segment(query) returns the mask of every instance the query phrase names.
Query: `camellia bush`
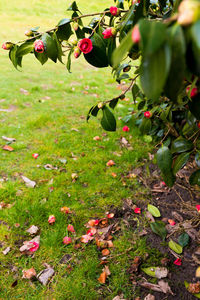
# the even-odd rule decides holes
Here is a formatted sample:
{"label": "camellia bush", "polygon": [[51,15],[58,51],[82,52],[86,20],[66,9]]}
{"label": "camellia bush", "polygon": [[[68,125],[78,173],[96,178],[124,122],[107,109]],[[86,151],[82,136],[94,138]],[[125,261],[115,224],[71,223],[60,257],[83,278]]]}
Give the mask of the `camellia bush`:
{"label": "camellia bush", "polygon": [[[101,126],[108,131],[116,131],[116,124],[114,110],[118,102],[125,97],[126,92],[131,90],[135,104],[134,111],[130,109],[130,114],[123,119],[127,122],[133,117],[143,134],[150,136],[160,148],[157,152],[157,163],[161,171],[163,179],[168,186],[172,187],[175,181],[177,172],[186,165],[189,159],[195,160],[197,168],[190,177],[190,185],[200,184],[200,0],[160,0],[156,1],[144,0],[115,0],[115,5],[100,12],[88,14],[82,14],[74,1],[68,9],[70,17],[60,20],[56,27],[43,33],[39,31],[39,27],[30,29],[25,32],[27,39],[18,43],[6,42],[2,45],[3,49],[9,50],[9,57],[16,69],[22,67],[22,59],[24,55],[31,54],[43,65],[50,59],[55,62],[59,61],[63,64],[63,59],[67,58],[66,67],[71,73],[71,57],[74,56],[77,60],[81,54],[89,64],[98,68],[105,68],[110,66],[114,77],[119,84],[121,80],[128,82],[128,89],[112,99],[107,99],[92,106],[87,115],[87,122],[91,116],[96,117],[102,110]],[[84,25],[89,16],[91,20]]]}

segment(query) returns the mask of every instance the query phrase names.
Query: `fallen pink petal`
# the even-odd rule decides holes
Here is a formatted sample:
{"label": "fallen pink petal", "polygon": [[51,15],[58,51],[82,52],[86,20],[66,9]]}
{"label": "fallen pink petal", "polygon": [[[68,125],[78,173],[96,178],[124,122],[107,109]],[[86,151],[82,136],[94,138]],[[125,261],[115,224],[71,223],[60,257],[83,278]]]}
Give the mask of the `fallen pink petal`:
{"label": "fallen pink petal", "polygon": [[196,208],[199,213],[200,210],[200,205],[196,205]]}
{"label": "fallen pink petal", "polygon": [[38,250],[39,246],[39,244],[35,242],[32,242],[33,246],[33,247],[29,249],[30,252],[34,252]]}
{"label": "fallen pink petal", "polygon": [[173,226],[177,223],[172,219],[168,219],[168,223],[172,226]]}
{"label": "fallen pink petal", "polygon": [[180,266],[182,265],[182,260],[179,258],[175,260],[174,263],[175,265]]}
{"label": "fallen pink petal", "polygon": [[73,225],[69,224],[67,227],[67,230],[72,233],[75,233],[75,229],[74,229]]}
{"label": "fallen pink petal", "polygon": [[137,207],[134,209],[134,212],[137,214],[141,214],[141,208]]}

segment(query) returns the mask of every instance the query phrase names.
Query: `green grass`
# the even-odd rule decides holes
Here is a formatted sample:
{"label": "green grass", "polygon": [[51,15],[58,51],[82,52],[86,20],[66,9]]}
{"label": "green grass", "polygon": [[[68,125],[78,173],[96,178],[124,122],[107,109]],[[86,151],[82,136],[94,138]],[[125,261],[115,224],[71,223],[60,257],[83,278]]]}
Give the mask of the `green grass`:
{"label": "green grass", "polygon": [[[136,238],[132,230],[128,229],[122,220],[118,220],[121,231],[114,236],[114,248],[111,252],[113,257],[108,264],[112,274],[105,285],[100,285],[97,279],[103,267],[99,265],[101,255],[94,243],[85,246],[75,251],[72,245],[64,246],[61,241],[66,234],[66,225],[71,222],[76,230],[76,235],[80,236],[86,232],[84,225],[90,218],[102,218],[108,210],[122,206],[122,199],[130,197],[135,201],[135,193],[139,187],[136,179],[129,179],[124,187],[120,174],[128,172],[140,164],[150,148],[143,141],[136,128],[130,123],[131,130],[128,134],[122,131],[123,123],[118,120],[118,130],[114,133],[109,133],[105,136],[98,119],[92,118],[87,125],[85,117],[90,107],[97,102],[111,98],[119,93],[110,74],[110,70],[98,70],[87,65],[82,58],[74,61],[72,74],[68,74],[64,65],[49,62],[43,67],[30,56],[24,57],[23,72],[17,72],[8,60],[6,51],[0,50],[1,73],[0,78],[1,85],[0,94],[0,108],[14,107],[13,112],[0,112],[1,135],[17,138],[13,144],[14,152],[0,151],[1,164],[0,177],[5,179],[0,186],[0,201],[14,205],[0,211],[0,219],[8,223],[0,225],[0,241],[4,247],[11,246],[11,252],[5,256],[0,251],[0,299],[111,299],[122,292],[127,300],[134,294],[126,271],[135,255],[143,255],[149,251],[143,238],[134,244]],[[27,28],[41,24],[44,29],[53,27],[66,14],[65,10],[69,3],[63,0],[51,1],[51,7],[48,0],[29,1],[29,4],[21,0],[16,1],[10,0],[0,6],[0,25],[4,30],[0,37],[0,41],[23,39],[23,33]],[[16,241],[29,239],[26,229],[33,224],[39,226],[41,233],[41,245],[34,258],[20,254]],[[44,267],[44,263],[51,265],[57,271],[50,285],[44,287],[38,282],[31,283],[22,278],[22,270],[34,267],[38,274]],[[102,1],[90,3],[85,8],[85,1],[79,1],[81,11],[99,11],[112,4],[112,2]],[[71,273],[65,265],[60,265],[59,260],[67,253],[72,254]],[[20,178],[21,174],[37,182],[36,189],[28,189]],[[134,150],[121,149],[119,140],[122,135],[132,143]],[[131,100],[123,103],[116,110],[116,117],[123,115],[130,105]],[[60,212],[61,206],[69,206],[74,213],[68,218]],[[47,217],[53,213],[56,218],[55,226],[49,226]],[[59,168],[56,170],[45,170],[44,164],[51,164]],[[106,162],[112,158],[116,164],[113,168],[106,167]],[[13,265],[17,268],[17,285],[10,287],[16,279],[16,274],[11,271]],[[71,176],[75,171],[79,176],[78,180],[73,184]],[[28,90],[29,95],[20,94],[20,88]],[[39,153],[38,159],[34,160],[31,153]],[[94,141],[93,136],[101,136],[101,141]],[[67,159],[67,164],[60,163],[61,158]],[[124,254],[129,247],[133,247],[129,254]],[[1,139],[0,147],[7,143]],[[112,152],[121,152],[121,156],[117,156]],[[111,176],[112,172],[117,174],[116,179]],[[73,161],[72,153],[78,159]],[[53,193],[49,191],[50,187],[54,187]],[[20,227],[16,228],[15,223],[19,223]],[[78,132],[70,129],[77,128]]]}

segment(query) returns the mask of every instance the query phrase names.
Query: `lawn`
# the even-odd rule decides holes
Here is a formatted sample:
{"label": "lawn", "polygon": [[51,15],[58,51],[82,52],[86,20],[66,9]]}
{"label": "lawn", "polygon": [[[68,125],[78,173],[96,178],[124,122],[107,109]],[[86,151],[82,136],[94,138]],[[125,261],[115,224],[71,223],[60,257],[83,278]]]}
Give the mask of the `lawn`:
{"label": "lawn", "polygon": [[[141,165],[143,159],[148,157],[151,146],[145,143],[137,128],[131,123],[129,132],[122,132],[123,123],[119,118],[117,131],[113,133],[105,133],[95,118],[86,123],[86,116],[90,107],[99,101],[109,99],[120,93],[109,71],[94,68],[86,65],[82,58],[73,63],[72,74],[68,73],[65,65],[49,62],[43,67],[30,56],[24,59],[22,72],[16,71],[8,59],[6,51],[0,50],[1,71],[0,110],[1,136],[16,138],[16,142],[10,144],[1,138],[1,148],[7,144],[14,148],[12,152],[0,150],[1,165],[0,174],[0,202],[4,203],[0,213],[0,244],[3,250],[7,247],[12,248],[6,256],[0,250],[0,299],[110,299],[123,293],[125,299],[131,299],[137,294],[129,280],[128,268],[135,255],[145,256],[146,252],[152,253],[150,262],[159,258],[157,250],[147,248],[144,238],[137,239],[134,231],[120,216],[125,199],[130,199],[133,205],[138,197],[139,184],[137,178],[125,176]],[[44,29],[51,28],[66,15],[66,1],[62,0],[56,1],[38,0],[26,2],[10,0],[0,6],[0,24],[1,28],[0,41],[24,39],[23,32],[30,27],[40,25]],[[107,258],[111,274],[104,285],[97,281],[104,267],[100,264],[101,252],[93,242],[76,247],[75,243],[87,230],[84,225],[91,219],[104,217],[107,212],[115,212],[118,228],[113,235],[114,247],[110,249],[111,254]],[[38,273],[48,265],[55,269],[55,274],[48,285],[44,286],[38,281],[32,281],[22,278],[22,271],[33,267]],[[32,255],[22,255],[19,250],[24,241],[32,239],[26,231],[33,224],[40,228],[40,248]],[[99,11],[113,3],[104,0],[87,3],[87,11]],[[131,95],[127,93],[127,97],[116,109],[116,117],[125,115],[131,102]],[[73,243],[67,246],[62,241],[67,232],[67,224],[73,224],[76,232],[73,238]],[[25,176],[36,183],[36,188],[28,188],[23,181],[21,176]],[[120,140],[123,136],[129,141],[130,147],[122,147]],[[72,214],[65,215],[59,210],[64,206],[69,207]],[[47,224],[49,215],[55,215],[56,220],[54,225]],[[65,254],[71,255],[68,263],[59,263]],[[85,1],[78,1],[81,11],[85,11]],[[140,222],[133,213],[129,218],[132,222]],[[110,159],[116,164],[112,167],[105,166]],[[144,187],[139,200],[145,199],[146,192]],[[72,180],[72,173],[77,173],[78,179]],[[32,157],[33,153],[39,153],[37,160]],[[94,136],[99,136],[101,140],[94,140]],[[110,218],[109,223],[115,222]]]}

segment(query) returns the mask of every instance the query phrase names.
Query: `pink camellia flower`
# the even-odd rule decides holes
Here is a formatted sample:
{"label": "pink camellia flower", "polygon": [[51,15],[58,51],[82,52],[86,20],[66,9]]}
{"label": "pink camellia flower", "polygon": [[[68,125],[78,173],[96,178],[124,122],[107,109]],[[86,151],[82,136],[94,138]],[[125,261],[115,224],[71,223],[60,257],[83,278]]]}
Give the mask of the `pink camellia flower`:
{"label": "pink camellia flower", "polygon": [[67,227],[67,230],[72,233],[75,233],[75,229],[74,229],[73,225],[69,224]]}
{"label": "pink camellia flower", "polygon": [[106,164],[106,166],[110,166],[108,167],[115,165],[115,162],[113,160],[109,160]]}
{"label": "pink camellia flower", "polygon": [[70,237],[66,236],[63,238],[63,243],[66,245],[70,244],[71,242],[72,244],[72,241]]}
{"label": "pink camellia flower", "polygon": [[87,54],[91,52],[93,48],[92,41],[90,39],[86,38],[83,39],[79,41],[77,47],[78,45],[79,50],[85,54]]}
{"label": "pink camellia flower", "polygon": [[94,237],[88,234],[84,235],[81,237],[81,242],[83,243],[87,243],[92,240],[94,239]]}
{"label": "pink camellia flower", "polygon": [[95,228],[91,228],[87,231],[87,235],[92,236],[97,233],[96,232],[97,230]]}
{"label": "pink camellia flower", "polygon": [[71,213],[70,208],[66,207],[62,207],[60,210],[62,210],[60,211],[64,213],[67,214]]}
{"label": "pink camellia flower", "polygon": [[140,27],[136,24],[133,28],[132,33],[132,41],[137,44],[139,43],[141,38],[139,28]]}
{"label": "pink camellia flower", "polygon": [[172,219],[168,219],[168,223],[172,226],[173,226],[177,223]]}
{"label": "pink camellia flower", "polygon": [[6,42],[2,44],[2,48],[5,50],[9,50],[13,47],[13,43],[9,42]]}
{"label": "pink camellia flower", "polygon": [[39,155],[38,153],[33,153],[32,156],[33,158],[37,159]]}
{"label": "pink camellia flower", "polygon": [[114,16],[118,16],[119,14],[119,9],[115,6],[111,6],[110,9],[110,13]]}
{"label": "pink camellia flower", "polygon": [[179,258],[175,260],[174,263],[175,265],[180,266],[182,265],[182,260]]}
{"label": "pink camellia flower", "polygon": [[115,36],[116,34],[116,29],[114,27],[110,27],[106,29],[102,32],[104,39],[107,39]]}
{"label": "pink camellia flower", "polygon": [[43,53],[45,50],[44,44],[42,40],[36,40],[34,43],[34,47],[35,51],[39,53]]}
{"label": "pink camellia flower", "polygon": [[151,118],[152,114],[150,111],[146,111],[145,113],[144,111],[144,117],[149,118]]}
{"label": "pink camellia flower", "polygon": [[137,207],[134,209],[134,212],[137,214],[141,214],[141,208]]}
{"label": "pink camellia flower", "polygon": [[129,132],[130,130],[131,129],[127,126],[124,126],[122,130],[125,132]]}
{"label": "pink camellia flower", "polygon": [[40,245],[36,242],[31,243],[33,244],[33,247],[29,249],[30,252],[34,252],[38,250],[39,246]]}
{"label": "pink camellia flower", "polygon": [[198,93],[198,91],[197,87],[194,87],[191,91],[191,93],[190,90],[191,86],[188,86],[186,89],[186,93],[189,94],[190,91],[190,99],[191,98],[195,97]]}
{"label": "pink camellia flower", "polygon": [[48,219],[48,223],[50,224],[54,224],[56,219],[55,220],[55,216],[54,215],[50,215]]}
{"label": "pink camellia flower", "polygon": [[200,205],[196,205],[196,208],[199,213],[200,211]]}

